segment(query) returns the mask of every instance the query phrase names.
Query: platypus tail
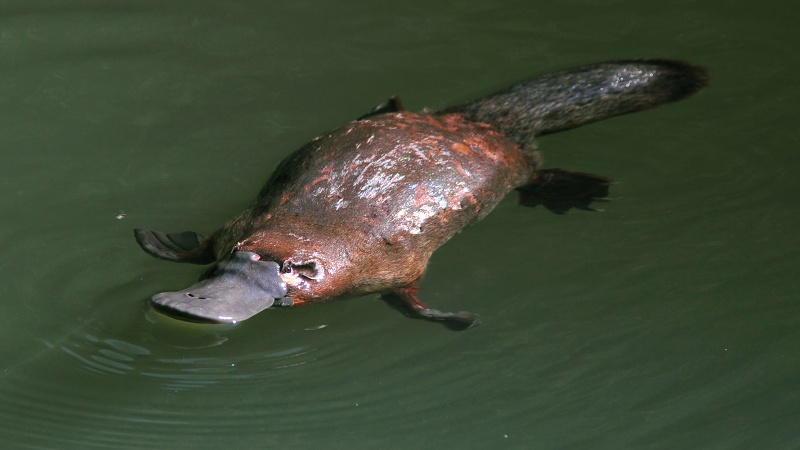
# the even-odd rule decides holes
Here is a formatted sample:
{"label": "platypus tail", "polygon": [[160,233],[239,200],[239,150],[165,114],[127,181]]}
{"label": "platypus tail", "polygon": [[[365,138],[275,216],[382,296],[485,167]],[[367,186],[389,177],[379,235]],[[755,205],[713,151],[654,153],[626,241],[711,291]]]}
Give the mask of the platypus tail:
{"label": "platypus tail", "polygon": [[462,113],[472,121],[492,124],[523,148],[531,145],[534,137],[569,129],[615,116],[652,108],[688,97],[699,91],[708,83],[709,75],[705,68],[678,61],[655,59],[610,62],[588,65],[542,76],[514,85],[504,90],[475,101],[446,108],[436,114]]}

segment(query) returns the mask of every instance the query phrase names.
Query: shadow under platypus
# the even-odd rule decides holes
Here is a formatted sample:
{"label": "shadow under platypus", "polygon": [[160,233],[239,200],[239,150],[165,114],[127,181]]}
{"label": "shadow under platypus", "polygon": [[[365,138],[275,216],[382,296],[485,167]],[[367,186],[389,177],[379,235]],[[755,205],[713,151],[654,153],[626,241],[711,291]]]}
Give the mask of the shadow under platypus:
{"label": "shadow under platypus", "polygon": [[590,209],[591,201],[608,196],[609,178],[561,169],[543,169],[533,144],[534,138],[619,115],[651,108],[690,96],[707,85],[708,75],[704,68],[670,60],[610,62],[584,66],[534,78],[478,100],[432,112],[407,112],[396,97],[347,125],[317,137],[282,161],[250,206],[206,239],[193,232],[169,233],[136,229],[135,237],[144,250],[157,258],[173,261],[215,265],[197,283],[182,291],[158,293],[150,301],[157,310],[181,319],[200,322],[240,322],[272,306],[290,306],[376,293],[410,316],[440,322],[455,330],[479,325],[479,316],[470,312],[445,312],[426,307],[417,297],[418,286],[432,253],[465,227],[484,218],[510,191],[517,190],[522,206],[541,205],[559,214],[573,208]]}

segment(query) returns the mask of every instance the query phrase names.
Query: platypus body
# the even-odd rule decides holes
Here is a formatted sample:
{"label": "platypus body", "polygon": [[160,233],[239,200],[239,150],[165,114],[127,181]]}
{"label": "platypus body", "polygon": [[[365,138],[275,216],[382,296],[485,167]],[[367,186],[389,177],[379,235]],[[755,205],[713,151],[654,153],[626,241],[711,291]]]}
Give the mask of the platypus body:
{"label": "platypus body", "polygon": [[434,112],[405,112],[396,97],[347,125],[313,139],[282,162],[250,206],[205,240],[193,232],[169,233],[135,229],[136,239],[145,251],[164,260],[216,265],[197,283],[184,290],[157,294],[150,301],[155,308],[171,316],[197,322],[240,322],[272,306],[291,306],[375,293],[412,317],[438,321],[453,329],[465,329],[481,323],[477,315],[469,312],[444,312],[426,307],[415,295],[431,254],[465,227],[482,219],[512,190],[518,190],[523,206],[541,205],[559,214],[572,208],[589,209],[592,201],[608,196],[609,178],[559,169],[542,169],[538,154],[533,151],[533,138],[622,114],[651,108],[696,94],[709,80],[705,69],[680,62],[665,60],[603,62],[535,78],[487,97]]}

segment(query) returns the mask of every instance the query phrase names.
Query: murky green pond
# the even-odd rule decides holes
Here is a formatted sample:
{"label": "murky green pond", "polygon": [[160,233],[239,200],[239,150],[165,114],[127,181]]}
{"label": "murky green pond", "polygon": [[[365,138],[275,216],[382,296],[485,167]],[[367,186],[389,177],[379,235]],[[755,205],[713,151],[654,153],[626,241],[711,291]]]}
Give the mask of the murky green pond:
{"label": "murky green pond", "polygon": [[[5,448],[233,448],[800,449],[800,233],[800,157],[796,107],[799,102],[796,19],[778,1],[585,1],[343,2],[7,0],[0,5],[0,326],[0,440]],[[543,138],[539,146],[549,165],[603,174],[618,180],[604,212],[558,215],[518,206],[510,196],[486,220],[462,233],[433,256],[421,296],[434,307],[479,311],[484,325],[462,333],[403,317],[374,296],[302,309],[272,310],[234,327],[184,324],[149,311],[146,300],[157,291],[187,287],[202,269],[154,260],[137,248],[133,227],[210,232],[248,204],[277,163],[306,140],[357,117],[394,93],[411,109],[434,108],[472,98],[530,76],[591,62],[638,57],[674,57],[709,66],[715,80],[709,89],[689,101]]]}

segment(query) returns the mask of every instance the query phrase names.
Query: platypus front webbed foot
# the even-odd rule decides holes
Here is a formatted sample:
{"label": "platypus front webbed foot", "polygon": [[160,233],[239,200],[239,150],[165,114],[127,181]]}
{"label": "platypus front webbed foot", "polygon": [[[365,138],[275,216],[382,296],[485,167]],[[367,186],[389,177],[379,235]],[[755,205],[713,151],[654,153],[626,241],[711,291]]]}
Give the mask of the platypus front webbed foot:
{"label": "platypus front webbed foot", "polygon": [[210,241],[194,232],[189,231],[168,233],[153,230],[135,229],[134,232],[136,240],[145,252],[159,259],[177,262],[184,262],[196,264],[209,264],[217,260]]}
{"label": "platypus front webbed foot", "polygon": [[439,322],[449,329],[457,331],[465,330],[480,325],[480,316],[474,313],[466,311],[452,312],[446,312],[429,308],[422,304],[416,296],[417,287],[410,287],[383,294],[382,298],[392,307],[399,310],[409,317]]}
{"label": "platypus front webbed foot", "polygon": [[479,315],[468,311],[446,312],[434,309],[425,308],[421,310],[416,311],[416,315],[420,318],[435,321],[440,321],[446,327],[452,330],[459,331],[475,327],[481,324]]}

